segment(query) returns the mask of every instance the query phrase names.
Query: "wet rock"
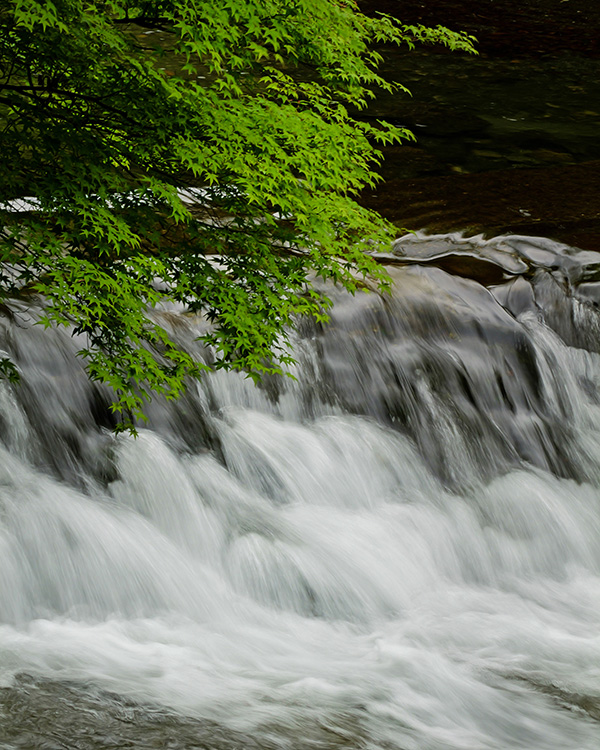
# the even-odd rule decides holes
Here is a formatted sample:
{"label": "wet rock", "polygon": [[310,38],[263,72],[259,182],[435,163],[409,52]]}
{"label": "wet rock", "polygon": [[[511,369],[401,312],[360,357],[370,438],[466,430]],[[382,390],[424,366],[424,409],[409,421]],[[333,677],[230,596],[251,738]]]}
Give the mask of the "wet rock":
{"label": "wet rock", "polygon": [[518,277],[498,286],[494,287],[491,291],[498,302],[513,315],[517,317],[525,312],[536,312],[537,308],[533,286],[529,280],[522,277]]}
{"label": "wet rock", "polygon": [[532,242],[513,240],[506,244],[521,257],[532,266],[551,269],[561,267],[561,261],[557,253],[550,251]]}
{"label": "wet rock", "polygon": [[521,274],[528,271],[528,265],[513,254],[497,249],[480,237],[466,238],[458,236],[429,236],[418,233],[401,238],[395,244],[392,252],[407,262],[424,263],[434,265],[450,273],[475,280],[486,286],[500,283],[508,275]]}
{"label": "wet rock", "polygon": [[510,679],[526,682],[534,688],[542,693],[551,697],[561,706],[571,710],[581,711],[589,715],[590,718],[596,721],[600,721],[600,698],[597,694],[587,695],[572,692],[562,685],[548,682],[534,676],[517,673],[518,674],[508,675]]}
{"label": "wet rock", "polygon": [[581,270],[580,272],[579,279],[583,281],[600,281],[600,253],[591,251],[582,251],[573,256],[573,259],[578,265]]}
{"label": "wet rock", "polygon": [[428,263],[436,266],[454,275],[472,279],[485,286],[496,284],[503,280],[505,275],[505,271],[501,266],[486,259],[477,256],[473,254],[466,253],[456,254],[451,253],[428,259]]}
{"label": "wet rock", "polygon": [[565,339],[579,343],[594,330],[592,318],[579,331],[567,287],[543,269],[529,277],[519,276],[489,290],[474,280],[453,275],[429,263],[388,267],[394,283],[392,298],[361,294],[350,300],[336,292],[331,324],[316,333],[320,354],[320,392],[328,392],[331,402],[352,413],[370,416],[409,435],[442,481],[451,488],[465,487],[472,479],[469,466],[485,466],[491,477],[525,461],[565,477],[580,477],[587,472],[585,454],[569,450],[564,431],[572,418],[573,404],[563,394],[561,368],[554,360],[554,348],[540,349],[529,328],[542,319]]}
{"label": "wet rock", "polygon": [[577,288],[576,292],[578,297],[583,298],[585,301],[590,302],[595,306],[600,307],[600,281],[598,282],[592,282],[580,284]]}
{"label": "wet rock", "polygon": [[[547,238],[518,235],[509,235],[486,239],[482,236],[465,237],[458,234],[446,235],[428,235],[418,232],[413,235],[407,235],[395,243],[394,252],[407,263],[434,265],[454,275],[469,278],[490,288],[496,300],[516,317],[528,312],[539,317],[569,345],[595,352],[600,352],[600,339],[594,317],[600,298],[600,287],[595,286],[600,280],[600,253],[582,250]],[[495,270],[489,273],[483,265],[484,261],[494,265]]]}
{"label": "wet rock", "polygon": [[35,679],[27,675],[21,675],[13,687],[0,688],[0,747],[25,750],[154,750],[269,750],[262,740],[260,745],[250,737],[224,728],[215,723],[177,715],[159,707],[134,703],[119,696],[81,684]]}
{"label": "wet rock", "polygon": [[414,232],[399,239],[393,246],[393,254],[407,262],[430,263],[457,275],[475,279],[486,285],[500,283],[503,277],[532,273],[539,269],[553,272],[573,284],[600,280],[600,252],[583,250],[546,238],[521,235],[509,235],[486,239],[481,235],[466,237],[460,234],[428,235],[422,232]]}

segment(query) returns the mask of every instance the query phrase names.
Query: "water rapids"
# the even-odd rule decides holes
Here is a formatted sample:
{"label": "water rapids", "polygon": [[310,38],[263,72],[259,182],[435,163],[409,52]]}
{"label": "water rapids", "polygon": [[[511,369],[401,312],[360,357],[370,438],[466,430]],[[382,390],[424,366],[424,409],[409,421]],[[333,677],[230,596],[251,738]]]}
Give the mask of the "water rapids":
{"label": "water rapids", "polygon": [[[87,381],[75,353],[80,345],[66,332],[47,333],[32,325],[36,313],[16,305],[2,322],[1,346],[17,360],[24,381],[16,388],[0,382],[0,748],[243,748],[401,750],[597,750],[600,709],[600,324],[595,294],[595,256],[540,239],[506,238],[494,241],[418,237],[397,248],[393,296],[337,294],[330,327],[303,324],[296,340],[296,379],[268,379],[258,388],[238,375],[215,373],[174,406],[155,401],[138,439],[111,434],[107,394]],[[466,256],[497,265],[503,277],[492,282],[448,272],[448,259]],[[165,310],[161,316],[191,348],[200,322]]]}

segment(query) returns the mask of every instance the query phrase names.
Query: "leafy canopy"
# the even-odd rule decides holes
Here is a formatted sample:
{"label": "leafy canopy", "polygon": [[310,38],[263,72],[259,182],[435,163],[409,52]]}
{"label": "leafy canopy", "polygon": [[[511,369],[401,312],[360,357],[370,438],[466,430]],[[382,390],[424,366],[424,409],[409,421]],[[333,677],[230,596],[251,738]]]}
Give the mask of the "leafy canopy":
{"label": "leafy canopy", "polygon": [[[276,371],[290,359],[284,331],[299,314],[325,318],[329,301],[310,287],[310,275],[331,279],[353,292],[360,274],[386,280],[368,252],[389,243],[390,227],[379,216],[356,204],[355,195],[377,180],[378,146],[411,136],[407,131],[382,123],[370,124],[355,120],[350,113],[364,108],[376,89],[403,89],[378,75],[379,45],[431,42],[471,51],[470,38],[447,30],[405,26],[388,17],[367,18],[352,0],[106,0],[0,0],[0,294],[43,296],[45,325],[70,325],[89,342],[82,353],[90,376],[113,387],[121,427],[131,427],[153,391],[173,398],[182,392],[187,376],[198,376],[205,367],[179,346],[153,309],[167,299],[184,304],[189,311],[202,313],[214,324],[204,338],[215,350],[215,365],[259,374]],[[0,368],[14,377],[14,367],[4,358]]]}

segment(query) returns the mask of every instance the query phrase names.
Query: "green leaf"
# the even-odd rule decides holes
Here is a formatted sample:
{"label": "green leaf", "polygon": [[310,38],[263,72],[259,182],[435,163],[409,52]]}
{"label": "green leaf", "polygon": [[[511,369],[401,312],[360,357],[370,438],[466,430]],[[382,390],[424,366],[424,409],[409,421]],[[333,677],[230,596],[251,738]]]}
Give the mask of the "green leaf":
{"label": "green leaf", "polygon": [[[472,38],[446,29],[404,25],[388,16],[366,17],[352,0],[225,0],[221,3],[188,0],[6,0],[0,9],[0,218],[1,292],[4,298],[28,292],[44,298],[43,326],[69,325],[89,342],[82,351],[90,377],[112,386],[121,429],[133,429],[153,393],[178,398],[190,377],[200,377],[207,368],[182,349],[156,305],[173,300],[212,321],[204,343],[215,348],[216,366],[245,371],[252,377],[285,370],[291,359],[285,331],[302,315],[325,321],[330,302],[310,287],[314,276],[331,280],[354,293],[360,278],[370,276],[385,290],[389,282],[371,254],[388,246],[394,228],[355,201],[360,190],[377,182],[378,146],[412,138],[408,131],[384,122],[369,124],[354,120],[349,111],[364,107],[377,90],[405,92],[402,85],[385,80],[376,69],[382,58],[374,45],[435,43],[473,52]],[[0,373],[14,381],[17,370],[6,360],[0,360]],[[25,199],[25,210],[13,210],[18,199]]]}

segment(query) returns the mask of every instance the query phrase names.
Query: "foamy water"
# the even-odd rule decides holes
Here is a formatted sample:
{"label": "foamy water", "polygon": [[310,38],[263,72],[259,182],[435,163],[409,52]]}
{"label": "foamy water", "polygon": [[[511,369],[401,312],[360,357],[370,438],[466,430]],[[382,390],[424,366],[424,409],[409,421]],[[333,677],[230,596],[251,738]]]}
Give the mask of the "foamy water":
{"label": "foamy water", "polygon": [[[526,317],[517,322],[537,350],[539,393],[564,421],[564,448],[580,476],[559,476],[518,458],[502,472],[481,464],[481,454],[493,456],[499,435],[473,437],[472,448],[457,406],[442,397],[417,373],[415,391],[439,418],[423,422],[421,444],[388,421],[348,413],[341,399],[325,398],[314,363],[321,357],[310,337],[304,341],[298,383],[288,382],[277,400],[235,375],[215,374],[192,396],[218,449],[183,451],[167,430],[142,429],[139,439],[98,432],[97,462],[110,467],[103,482],[82,461],[78,481],[66,482],[40,453],[44,435],[5,384],[0,399],[6,446],[0,452],[0,676],[6,687],[18,673],[97,686],[136,701],[167,707],[187,716],[211,720],[282,748],[339,747],[409,750],[597,749],[599,732],[592,707],[600,702],[600,492],[598,485],[600,409],[590,394],[589,382],[600,377],[598,356],[564,346],[542,323]],[[67,415],[68,396],[58,394],[49,408],[58,424],[84,433],[90,426],[76,424],[76,408]],[[452,482],[422,451],[434,439],[445,460],[464,461]],[[534,415],[550,416],[532,407],[531,414],[512,414],[526,441]],[[351,358],[361,339],[345,344],[348,368],[362,367]],[[304,374],[311,373],[314,393],[308,410]],[[559,400],[569,403],[568,417]]]}

